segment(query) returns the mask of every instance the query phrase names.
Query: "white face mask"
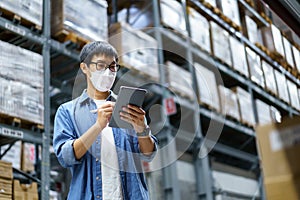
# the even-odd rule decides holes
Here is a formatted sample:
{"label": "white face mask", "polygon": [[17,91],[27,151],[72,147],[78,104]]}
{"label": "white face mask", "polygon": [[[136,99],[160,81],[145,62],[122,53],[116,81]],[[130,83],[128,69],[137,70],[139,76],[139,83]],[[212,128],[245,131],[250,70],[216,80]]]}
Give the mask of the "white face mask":
{"label": "white face mask", "polygon": [[99,71],[91,72],[91,76],[90,79],[93,85],[98,91],[102,92],[106,92],[106,91],[110,90],[114,82],[116,76],[116,72],[112,72],[108,69],[104,70],[106,71]]}

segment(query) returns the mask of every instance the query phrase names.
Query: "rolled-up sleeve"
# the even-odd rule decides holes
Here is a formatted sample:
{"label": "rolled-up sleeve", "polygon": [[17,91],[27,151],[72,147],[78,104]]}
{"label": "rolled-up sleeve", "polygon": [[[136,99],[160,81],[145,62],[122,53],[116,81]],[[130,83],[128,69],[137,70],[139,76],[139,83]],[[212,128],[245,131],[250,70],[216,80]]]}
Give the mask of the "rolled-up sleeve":
{"label": "rolled-up sleeve", "polygon": [[58,160],[63,167],[70,167],[73,165],[82,163],[81,162],[81,160],[77,160],[75,157],[73,146],[73,142],[77,139],[76,137],[75,130],[70,117],[69,113],[65,110],[63,105],[62,105],[58,108],[54,121],[54,128],[53,143],[54,151],[58,159]]}

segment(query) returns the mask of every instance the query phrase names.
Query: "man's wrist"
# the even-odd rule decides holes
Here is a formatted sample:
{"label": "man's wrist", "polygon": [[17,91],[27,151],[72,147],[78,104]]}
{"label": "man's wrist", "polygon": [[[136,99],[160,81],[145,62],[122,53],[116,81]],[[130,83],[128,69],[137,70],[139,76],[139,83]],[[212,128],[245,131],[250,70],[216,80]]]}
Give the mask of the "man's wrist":
{"label": "man's wrist", "polygon": [[149,126],[147,125],[146,125],[143,131],[139,133],[137,133],[137,137],[145,137],[150,136],[151,132],[151,130]]}

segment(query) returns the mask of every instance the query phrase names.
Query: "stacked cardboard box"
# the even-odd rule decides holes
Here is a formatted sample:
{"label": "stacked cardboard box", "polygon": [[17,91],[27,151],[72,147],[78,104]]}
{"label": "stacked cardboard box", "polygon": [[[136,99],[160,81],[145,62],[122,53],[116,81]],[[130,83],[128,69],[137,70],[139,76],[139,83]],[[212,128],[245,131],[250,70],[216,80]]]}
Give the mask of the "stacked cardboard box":
{"label": "stacked cardboard box", "polygon": [[247,64],[245,48],[243,44],[240,41],[233,37],[230,37],[230,47],[231,51],[233,68],[239,72],[247,77],[249,77],[249,73]]}
{"label": "stacked cardboard box", "polygon": [[211,29],[211,38],[212,46],[212,54],[230,66],[232,66],[231,57],[230,47],[229,40],[229,36],[228,32],[214,22],[211,21],[210,23]]}
{"label": "stacked cardboard box", "polygon": [[294,61],[296,68],[298,71],[299,74],[300,72],[300,51],[294,46],[292,46],[293,55]]}
{"label": "stacked cardboard box", "polygon": [[259,36],[259,32],[258,27],[256,23],[252,18],[247,15],[246,15],[242,18],[243,26],[243,31],[244,33],[251,43],[255,44],[256,43],[261,43],[261,40]]}
{"label": "stacked cardboard box", "polygon": [[229,116],[239,121],[240,121],[240,116],[238,102],[236,93],[235,93],[231,90],[230,89],[223,86],[219,85],[220,98],[221,102],[221,108],[222,112],[225,116]]}
{"label": "stacked cardboard box", "polygon": [[91,40],[107,40],[108,32],[107,2],[103,0],[79,0],[75,1],[71,0],[60,0],[58,1],[53,1],[51,5],[52,7],[51,23],[51,27],[52,35],[56,37],[64,33],[73,32],[86,39]]}
{"label": "stacked cardboard box", "polygon": [[198,85],[199,93],[199,102],[205,104],[219,112],[221,111],[220,107],[219,96],[216,78],[214,72],[213,72],[201,65],[197,63],[194,64],[194,65],[196,73]]}
{"label": "stacked cardboard box", "polygon": [[119,59],[120,63],[125,65],[126,67],[133,68],[136,70],[148,75],[158,81],[159,75],[158,62],[157,53],[158,45],[156,40],[142,31],[134,29],[124,22],[112,24],[109,30],[110,34],[109,42],[116,48],[119,54]]}
{"label": "stacked cardboard box", "polygon": [[279,98],[280,98],[285,101],[285,102],[290,103],[288,91],[287,87],[287,83],[285,75],[276,70],[274,70],[274,72],[277,84],[278,90],[278,94]]}
{"label": "stacked cardboard box", "polygon": [[36,156],[35,153],[35,145],[30,143],[23,143],[22,146],[21,165],[21,169],[26,172],[33,172],[35,169]]}
{"label": "stacked cardboard box", "polygon": [[12,164],[8,162],[2,161],[0,159],[0,199],[3,200],[11,200],[12,198],[12,181],[13,177]]}
{"label": "stacked cardboard box", "polygon": [[205,17],[192,8],[188,7],[188,10],[191,33],[192,40],[204,50],[208,52],[211,52],[210,41],[210,34],[209,23]]}
{"label": "stacked cardboard box", "polygon": [[185,18],[183,7],[180,2],[179,2],[176,0],[160,0],[160,9],[161,19],[162,23],[168,26],[181,33],[182,34],[187,35],[186,27],[186,23]]}
{"label": "stacked cardboard box", "polygon": [[241,26],[240,15],[239,13],[238,2],[237,0],[221,0],[220,3],[221,4],[220,6],[222,11],[224,15],[233,21],[236,25]]}
{"label": "stacked cardboard box", "polygon": [[240,117],[242,122],[251,125],[249,126],[254,126],[255,124],[254,114],[252,100],[250,93],[239,87],[233,88],[234,89],[232,90],[236,92],[239,109],[239,111]]}
{"label": "stacked cardboard box", "polygon": [[285,37],[283,37],[283,44],[284,48],[285,56],[287,62],[290,66],[295,67],[294,61],[293,58],[292,45],[289,40]]}
{"label": "stacked cardboard box", "polygon": [[260,56],[255,52],[248,47],[246,47],[247,56],[248,66],[249,66],[250,78],[251,80],[259,85],[264,88],[265,86],[264,77],[263,72],[261,67]]}
{"label": "stacked cardboard box", "polygon": [[265,86],[266,90],[267,90],[276,95],[278,94],[277,89],[276,81],[275,78],[274,71],[273,67],[266,62],[267,61],[262,60],[262,67],[265,78]]}
{"label": "stacked cardboard box", "polygon": [[283,45],[281,32],[280,31],[275,25],[271,24],[270,26],[262,27],[261,29],[262,37],[264,45],[265,46],[272,52],[274,53],[278,53],[282,56],[284,56],[284,50]]}
{"label": "stacked cardboard box", "polygon": [[169,84],[172,90],[174,89],[175,92],[187,97],[190,99],[194,99],[195,94],[193,91],[192,82],[192,78],[191,73],[181,67],[178,66],[170,61],[168,61],[166,62],[167,72],[167,81]]}
{"label": "stacked cardboard box", "polygon": [[21,184],[19,180],[14,180],[13,185],[13,191],[14,199],[17,200],[38,200],[38,194],[37,183],[35,182],[30,183],[32,184]]}
{"label": "stacked cardboard box", "polygon": [[[9,150],[1,159],[4,161],[12,163],[12,166],[17,169],[21,169],[21,160],[22,150],[21,152],[22,146],[22,142],[20,141],[18,141],[13,144],[13,145]],[[9,148],[10,144],[5,145],[1,146],[1,150],[0,153],[2,154],[7,150],[5,149]]]}
{"label": "stacked cardboard box", "polygon": [[300,106],[299,97],[297,93],[298,92],[297,87],[297,85],[293,82],[289,80],[287,80],[287,86],[289,93],[290,98],[290,102],[291,106],[298,110],[300,110]]}
{"label": "stacked cardboard box", "polygon": [[12,12],[27,20],[40,27],[42,27],[43,17],[43,0],[29,0],[31,1],[25,0],[1,0],[0,3],[0,7]]}
{"label": "stacked cardboard box", "polygon": [[258,113],[258,124],[261,125],[268,124],[272,122],[272,120],[270,112],[270,106],[264,102],[258,99],[255,100]]}
{"label": "stacked cardboard box", "polygon": [[300,128],[299,124],[300,120],[299,116],[292,119],[283,119],[282,123],[278,124],[271,124],[263,126],[259,126],[257,129],[257,141],[259,149],[260,159],[261,157],[267,199],[276,200],[288,199],[291,200],[296,200],[300,199],[300,164],[299,160],[300,146],[300,133],[299,135]]}

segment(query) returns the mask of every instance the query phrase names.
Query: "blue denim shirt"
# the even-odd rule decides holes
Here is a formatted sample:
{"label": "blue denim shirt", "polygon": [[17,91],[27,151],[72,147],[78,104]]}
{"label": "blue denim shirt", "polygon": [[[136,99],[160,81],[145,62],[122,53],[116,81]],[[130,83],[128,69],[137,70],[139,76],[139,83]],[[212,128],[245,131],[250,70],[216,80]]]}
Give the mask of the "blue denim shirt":
{"label": "blue denim shirt", "polygon": [[[70,169],[72,175],[72,179],[68,196],[68,199],[73,200],[83,200],[102,199],[102,188],[100,146],[100,134],[98,135],[96,140],[84,156],[80,160],[76,160],[73,149],[73,142],[89,129],[97,120],[97,112],[95,115],[89,111],[96,109],[96,104],[88,96],[85,90],[80,97],[69,102],[62,104],[58,109],[55,117],[54,126],[54,132],[53,141],[54,151],[61,165]],[[127,129],[113,128],[113,133],[117,151],[121,180],[123,195],[124,200],[145,200],[149,199],[148,189],[147,188],[144,175],[142,171],[141,159],[148,162],[152,160],[156,153],[157,145],[157,140],[152,134],[151,136],[155,142],[155,150],[151,155],[147,156],[141,153],[135,131]]]}

